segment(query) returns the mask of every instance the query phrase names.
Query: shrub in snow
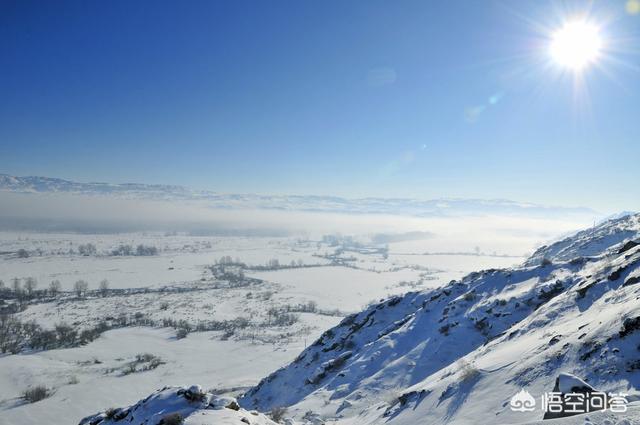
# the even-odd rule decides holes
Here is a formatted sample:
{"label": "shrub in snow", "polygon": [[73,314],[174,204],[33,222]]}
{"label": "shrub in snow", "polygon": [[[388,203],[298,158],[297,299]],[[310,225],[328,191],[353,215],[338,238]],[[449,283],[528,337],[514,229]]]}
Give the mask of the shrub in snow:
{"label": "shrub in snow", "polygon": [[182,327],[176,330],[176,337],[177,339],[181,339],[186,338],[189,333],[189,330],[186,328]]}
{"label": "shrub in snow", "polygon": [[287,407],[274,407],[271,411],[269,415],[273,421],[280,423],[284,419],[284,415],[285,415],[287,411]]}
{"label": "shrub in snow", "polygon": [[105,418],[108,419],[113,419],[116,413],[119,409],[113,408],[108,408],[104,413]]}
{"label": "shrub in snow", "polygon": [[460,375],[461,381],[466,382],[472,381],[474,379],[479,376],[480,373],[477,367],[473,364],[469,362],[461,359],[458,363],[458,367],[460,371]]}
{"label": "shrub in snow", "polygon": [[185,390],[179,390],[177,395],[183,395],[185,399],[191,401],[195,401],[202,402],[206,397],[206,393],[204,393],[201,386],[197,385],[193,385]]}
{"label": "shrub in snow", "polygon": [[146,246],[141,244],[137,246],[136,251],[136,255],[139,256],[153,256],[158,254],[158,250],[156,247],[152,246]]}
{"label": "shrub in snow", "polygon": [[322,363],[306,381],[307,383],[312,384],[316,384],[320,382],[327,374],[329,372],[337,369],[344,365],[344,364],[352,355],[352,351],[346,351],[337,357]]}
{"label": "shrub in snow", "polygon": [[91,243],[86,243],[88,244],[82,244],[78,246],[78,252],[80,255],[87,256],[95,255],[97,252],[96,246],[95,245]]}
{"label": "shrub in snow", "polygon": [[35,387],[30,388],[24,391],[22,395],[22,398],[29,403],[34,403],[42,400],[49,397],[52,393],[47,387],[40,385]]}
{"label": "shrub in snow", "polygon": [[240,407],[236,400],[232,400],[227,404],[226,404],[225,408],[237,411],[241,410],[240,409]]}
{"label": "shrub in snow", "polygon": [[184,420],[182,416],[178,413],[172,413],[167,415],[162,418],[158,425],[178,425],[183,424]]}
{"label": "shrub in snow", "polygon": [[111,420],[115,421],[119,421],[125,418],[129,413],[129,409],[115,408],[108,408],[104,413],[104,417]]}
{"label": "shrub in snow", "polygon": [[143,372],[153,370],[159,366],[165,363],[161,358],[152,354],[146,353],[141,354],[137,354],[134,360],[126,364],[122,370],[122,375],[127,375],[138,372]]}

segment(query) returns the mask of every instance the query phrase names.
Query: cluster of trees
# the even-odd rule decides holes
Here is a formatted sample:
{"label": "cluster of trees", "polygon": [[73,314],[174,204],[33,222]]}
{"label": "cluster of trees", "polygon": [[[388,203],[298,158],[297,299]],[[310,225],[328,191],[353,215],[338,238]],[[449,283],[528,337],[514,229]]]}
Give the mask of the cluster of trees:
{"label": "cluster of trees", "polygon": [[231,256],[227,255],[225,256],[220,257],[220,259],[216,261],[216,264],[223,265],[231,265],[242,266],[242,267],[246,266],[238,257],[234,260]]}
{"label": "cluster of trees", "polygon": [[186,337],[190,333],[194,331],[200,332],[211,331],[224,331],[227,337],[234,334],[238,330],[244,329],[250,326],[250,322],[247,318],[239,317],[231,320],[216,321],[218,320],[206,321],[200,321],[194,326],[184,320],[175,320],[171,318],[164,318],[162,321],[162,327],[170,327],[176,329],[176,337],[179,339]]}
{"label": "cluster of trees", "polygon": [[279,326],[283,327],[286,326],[290,326],[298,322],[299,318],[297,315],[289,313],[280,308],[272,307],[267,312],[268,321],[263,325],[268,326]]}
{"label": "cluster of trees", "polygon": [[22,279],[15,277],[7,284],[2,280],[0,280],[0,298],[14,298],[20,301],[33,298],[44,297],[48,295],[55,295],[60,291],[61,285],[59,281],[57,280],[52,281],[48,288],[42,290],[38,289],[38,280],[32,277],[29,277]]}
{"label": "cluster of trees", "polygon": [[73,347],[86,344],[94,340],[107,330],[131,326],[148,326],[157,327],[161,324],[148,318],[141,311],[129,316],[123,314],[117,318],[111,317],[106,318],[93,327],[80,330],[64,322],[56,324],[53,329],[44,329],[34,321],[22,322],[13,315],[9,314],[0,314],[0,353],[7,353],[16,354],[26,349],[43,350]]}
{"label": "cluster of trees", "polygon": [[266,262],[265,265],[258,265],[250,266],[243,262],[238,258],[234,259],[228,255],[227,256],[223,256],[215,262],[216,265],[221,266],[235,266],[243,269],[252,270],[275,270],[279,269],[288,268],[307,267],[302,259],[295,260],[291,260],[289,264],[281,264],[279,260],[276,258],[271,259]]}
{"label": "cluster of trees", "polygon": [[[84,280],[77,280],[74,284],[73,291],[78,298],[85,297],[89,291],[89,283]],[[99,282],[97,293],[103,297],[108,295],[110,286],[109,281],[105,279]]]}
{"label": "cluster of trees", "polygon": [[295,268],[311,267],[313,266],[306,265],[302,259],[295,260],[291,260],[288,264],[282,263],[276,258],[267,261],[264,266],[253,266],[248,268],[255,270],[275,270]]}
{"label": "cluster of trees", "polygon": [[[38,283],[37,279],[30,277],[22,279],[14,277],[8,286],[4,281],[0,280],[0,298],[5,297],[9,297],[17,299],[20,301],[51,296],[55,297],[61,292],[62,286],[60,280],[54,280],[44,289],[38,289]],[[87,295],[89,288],[89,283],[84,280],[78,280],[74,283],[73,292],[79,297],[83,297]],[[109,291],[109,281],[105,279],[99,283],[98,289],[98,293],[103,296],[107,295]]]}
{"label": "cluster of trees", "polygon": [[97,250],[95,245],[91,243],[86,243],[88,244],[82,244],[78,246],[78,252],[80,255],[87,256],[97,255]]}
{"label": "cluster of trees", "polygon": [[[240,317],[231,320],[215,321],[200,321],[195,324],[191,324],[185,320],[176,320],[172,318],[164,318],[159,321],[151,319],[141,312],[129,315],[123,314],[117,317],[106,317],[96,325],[90,328],[80,329],[65,323],[57,323],[53,329],[45,329],[34,321],[23,322],[11,314],[0,314],[0,353],[9,353],[16,354],[26,349],[43,350],[73,347],[86,344],[96,339],[104,332],[111,329],[133,326],[170,327],[175,329],[177,338],[185,338],[190,332],[219,331],[225,331],[224,337],[228,338],[239,330],[248,328],[252,324],[248,318]],[[259,326],[289,326],[295,324],[299,319],[297,315],[291,313],[291,311],[300,311],[311,312],[318,311],[315,303],[311,302],[285,308],[273,308],[268,311],[268,320]]]}
{"label": "cluster of trees", "polygon": [[[159,251],[157,247],[140,244],[136,246],[126,244],[122,244],[107,253],[113,256],[151,256],[158,255]],[[72,255],[77,254],[84,256],[93,256],[98,255],[98,251],[96,245],[91,243],[77,245],[77,252],[72,248],[67,252],[57,251],[58,254],[68,254]],[[28,258],[35,254],[36,255],[42,255],[43,251],[40,249],[30,252],[25,249],[20,249],[14,254],[19,258]]]}
{"label": "cluster of trees", "polygon": [[288,304],[280,307],[280,311],[287,313],[310,313],[328,316],[342,317],[347,316],[347,313],[343,312],[338,309],[328,310],[318,308],[316,301],[309,301],[306,303],[292,304]]}
{"label": "cluster of trees", "polygon": [[116,248],[111,251],[111,256],[151,256],[158,255],[159,249],[153,246],[147,246],[140,243],[135,249],[130,245],[120,245]]}
{"label": "cluster of trees", "polygon": [[22,322],[10,314],[0,314],[0,352],[16,354],[25,349],[43,350],[66,347],[71,347],[87,343],[92,341],[109,328],[107,324],[103,322],[91,328],[80,331],[65,323],[56,324],[53,329],[44,329],[34,321]]}
{"label": "cluster of trees", "polygon": [[274,270],[290,268],[297,268],[306,267],[302,259],[295,260],[291,260],[289,264],[284,264],[282,263],[276,258],[267,261],[265,266],[255,266],[251,268],[254,269],[264,270],[265,269],[270,270]]}

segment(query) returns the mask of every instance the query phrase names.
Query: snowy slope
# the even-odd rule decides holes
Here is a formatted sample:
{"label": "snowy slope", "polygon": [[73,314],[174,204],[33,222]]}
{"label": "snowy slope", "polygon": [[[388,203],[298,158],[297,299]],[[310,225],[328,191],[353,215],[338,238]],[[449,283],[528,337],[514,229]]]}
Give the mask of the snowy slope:
{"label": "snowy slope", "polygon": [[235,399],[227,397],[217,397],[212,394],[204,392],[199,386],[195,385],[187,388],[177,387],[166,387],[131,406],[120,408],[114,408],[83,419],[79,425],[109,425],[126,423],[132,425],[164,424],[169,425],[176,425],[182,423],[186,425],[203,425],[208,424],[227,425],[250,424],[259,425],[271,425],[276,424],[264,415],[257,412],[249,412],[239,407]]}
{"label": "snowy slope", "polygon": [[640,385],[640,312],[637,308],[640,291],[640,246],[631,241],[638,238],[640,216],[636,215],[607,222],[540,250],[523,267],[506,270],[489,270],[471,274],[442,288],[389,299],[345,319],[336,327],[328,331],[288,366],[273,373],[239,399],[242,406],[264,411],[286,405],[297,420],[312,414],[346,423],[390,423],[395,424],[440,423],[472,424],[481,423],[519,423],[540,420],[543,412],[514,412],[509,409],[509,399],[523,388],[538,396],[552,390],[557,376],[565,372],[573,373],[600,390],[635,394]]}
{"label": "snowy slope", "polygon": [[636,240],[640,237],[640,215],[636,214],[630,214],[609,220],[593,228],[584,230],[552,244],[548,246],[544,246],[538,249],[525,264],[529,265],[540,264],[544,258],[552,260],[569,260],[579,257],[597,255],[618,245],[625,241]]}

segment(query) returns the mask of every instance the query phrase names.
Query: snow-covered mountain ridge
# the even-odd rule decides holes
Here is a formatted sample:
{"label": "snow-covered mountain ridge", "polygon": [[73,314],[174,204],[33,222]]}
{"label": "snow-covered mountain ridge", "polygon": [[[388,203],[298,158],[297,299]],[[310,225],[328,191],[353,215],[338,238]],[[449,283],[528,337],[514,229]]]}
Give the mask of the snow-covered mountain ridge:
{"label": "snow-covered mountain ridge", "polygon": [[506,270],[491,270],[475,273],[436,290],[409,294],[384,301],[346,319],[335,328],[328,331],[291,364],[273,373],[239,399],[242,406],[265,411],[277,406],[287,406],[294,416],[300,418],[308,411],[347,423],[517,423],[542,419],[541,412],[514,412],[509,409],[509,399],[522,388],[539,395],[552,390],[556,377],[562,372],[575,373],[598,389],[635,393],[640,386],[640,314],[637,307],[640,296],[640,216],[636,215],[607,222],[538,251],[523,267]]}
{"label": "snow-covered mountain ridge", "polygon": [[139,199],[168,201],[197,202],[211,208],[232,209],[261,209],[328,212],[394,214],[425,216],[490,215],[526,215],[532,217],[579,215],[597,216],[593,210],[585,208],[552,207],[500,199],[485,200],[481,199],[443,199],[423,200],[404,198],[369,198],[351,199],[334,196],[236,194],[220,193],[208,190],[194,190],[182,186],[130,183],[119,184],[103,183],[82,183],[55,178],[32,176],[20,177],[0,173],[0,192],[31,194],[59,193],[92,196],[109,196],[127,199]]}

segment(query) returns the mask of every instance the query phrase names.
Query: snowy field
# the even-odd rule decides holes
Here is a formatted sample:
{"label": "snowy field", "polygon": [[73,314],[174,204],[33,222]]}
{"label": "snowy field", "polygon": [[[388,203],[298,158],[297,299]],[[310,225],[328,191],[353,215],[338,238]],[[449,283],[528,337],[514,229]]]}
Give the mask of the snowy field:
{"label": "snowy field", "polygon": [[[534,232],[529,226],[520,233],[501,232],[499,237],[489,239],[477,230],[478,240],[467,237],[474,225],[461,230],[449,222],[433,234],[365,233],[351,237],[338,232],[328,236],[272,237],[206,236],[183,233],[140,233],[102,234],[0,232],[0,278],[9,292],[17,278],[24,291],[28,278],[42,294],[30,298],[14,316],[24,323],[35,323],[47,331],[63,323],[79,332],[105,326],[96,339],[67,347],[0,355],[0,423],[11,425],[40,424],[49,419],[55,423],[76,423],[89,413],[132,403],[162,386],[197,383],[216,392],[238,394],[269,373],[293,360],[302,350],[346,316],[391,295],[438,287],[478,269],[509,267],[521,263],[539,242],[546,240],[550,227],[559,235],[580,224],[563,223],[543,224]],[[21,398],[26,389],[40,385],[50,389],[50,397],[29,405]],[[77,281],[86,281],[89,289],[80,295],[74,291]],[[60,291],[52,295],[48,290],[51,281],[60,281]],[[100,290],[101,281],[109,282]]]}
{"label": "snowy field", "polygon": [[[210,332],[196,333],[182,340],[176,340],[173,332],[166,329],[129,328],[107,332],[99,339],[85,346],[71,349],[50,350],[38,353],[0,358],[0,423],[8,425],[53,423],[74,424],[91,412],[130,403],[153,391],[170,383],[178,385],[198,382],[206,389],[242,389],[254,384],[257,378],[292,360],[304,347],[298,340],[284,347],[249,342],[222,341]],[[123,375],[122,370],[140,353],[147,353],[158,356],[164,363],[153,370]],[[37,403],[25,405],[17,398],[20,390],[29,386],[42,384],[55,389],[54,395]]]}

